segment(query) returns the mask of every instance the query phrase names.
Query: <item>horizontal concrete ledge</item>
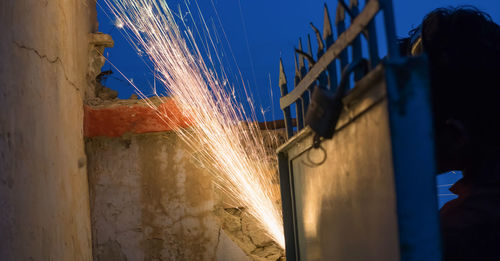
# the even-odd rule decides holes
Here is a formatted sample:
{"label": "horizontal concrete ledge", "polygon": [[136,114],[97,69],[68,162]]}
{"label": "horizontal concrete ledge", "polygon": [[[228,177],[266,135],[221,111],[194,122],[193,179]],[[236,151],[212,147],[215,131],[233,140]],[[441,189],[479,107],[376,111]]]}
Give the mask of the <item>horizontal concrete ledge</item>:
{"label": "horizontal concrete ledge", "polygon": [[[84,105],[84,137],[91,137],[104,136],[107,137],[119,137],[127,133],[138,134],[145,133],[170,131],[177,128],[185,128],[191,126],[191,122],[183,116],[173,100],[169,98],[156,98],[151,101],[158,107],[158,111],[147,106],[143,100],[116,100],[93,106],[89,105]],[[166,116],[164,117],[159,117],[158,112]]]}
{"label": "horizontal concrete ledge", "polygon": [[[120,137],[126,133],[137,134],[170,131],[179,128],[191,127],[193,123],[184,116],[176,105],[173,99],[164,97],[160,98],[150,98],[150,102],[159,108],[156,110],[151,108],[146,104],[144,100],[124,99],[119,99],[104,101],[96,104],[84,106],[84,137],[96,137],[100,136],[109,137]],[[261,130],[272,130],[285,128],[283,119],[265,122],[258,122],[258,125]],[[296,121],[292,118],[292,126],[296,126]],[[159,113],[165,116],[160,117]]]}

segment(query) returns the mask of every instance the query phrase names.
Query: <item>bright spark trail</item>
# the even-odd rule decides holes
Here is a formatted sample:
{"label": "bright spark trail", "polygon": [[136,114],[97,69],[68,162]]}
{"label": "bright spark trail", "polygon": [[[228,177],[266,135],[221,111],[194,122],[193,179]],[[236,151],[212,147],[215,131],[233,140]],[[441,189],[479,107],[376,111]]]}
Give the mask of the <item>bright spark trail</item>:
{"label": "bright spark trail", "polygon": [[[197,28],[193,31],[185,24],[181,14],[180,23],[186,29],[181,30],[176,22],[175,15],[164,0],[104,0],[115,17],[120,27],[124,28],[123,32],[134,47],[147,55],[154,66],[158,80],[186,117],[192,123],[192,127],[187,129],[177,128],[175,130],[185,143],[197,150],[195,158],[211,171],[217,184],[237,203],[247,208],[248,213],[256,219],[267,234],[284,249],[284,237],[280,207],[274,200],[279,199],[279,188],[271,181],[276,167],[268,160],[262,135],[255,121],[255,111],[250,101],[251,115],[247,115],[242,104],[237,101],[234,94],[234,87],[228,91],[224,84],[228,80],[223,67],[219,73],[204,62],[201,50],[196,43],[194,34],[200,32]],[[214,56],[209,55],[210,64],[214,64],[213,58],[222,65],[212,37],[208,34],[205,47],[210,46],[215,52]],[[160,110],[136,88],[140,96],[168,123],[168,115]],[[208,32],[208,28],[202,16],[204,31]],[[251,123],[242,124],[243,120]]]}

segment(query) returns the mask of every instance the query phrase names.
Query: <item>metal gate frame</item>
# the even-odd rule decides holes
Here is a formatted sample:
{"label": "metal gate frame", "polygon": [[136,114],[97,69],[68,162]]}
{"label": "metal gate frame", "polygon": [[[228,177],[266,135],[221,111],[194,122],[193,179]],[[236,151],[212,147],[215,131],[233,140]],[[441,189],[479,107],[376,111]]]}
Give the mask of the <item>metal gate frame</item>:
{"label": "metal gate frame", "polygon": [[[309,102],[311,88],[322,88],[333,91],[337,88],[337,71],[335,61],[340,59],[341,69],[345,68],[349,63],[347,48],[352,47],[352,60],[360,59],[361,55],[361,35],[367,40],[371,71],[366,76],[357,71],[353,72],[355,80],[373,77],[375,67],[380,67],[377,72],[383,74],[386,82],[389,119],[398,221],[400,260],[441,260],[441,252],[435,175],[434,142],[427,61],[426,57],[408,58],[400,58],[395,33],[392,0],[367,0],[364,9],[359,13],[356,0],[352,0],[349,7],[341,0],[339,0],[336,23],[339,34],[337,41],[333,42],[329,15],[325,5],[325,16],[324,37],[327,47],[326,52],[321,38],[316,28],[319,49],[317,63],[313,59],[310,45],[308,54],[302,51],[299,43],[299,67],[296,62],[295,88],[288,94],[287,85],[282,62],[280,60],[280,80],[281,94],[280,105],[283,111],[289,140],[277,150],[279,165],[287,260],[299,260],[299,253],[293,177],[294,173],[290,162],[295,155],[289,154],[289,148],[301,146],[300,152],[309,149],[313,144],[304,144],[304,140],[314,134],[312,130],[304,125],[304,118]],[[388,56],[382,63],[379,58],[375,32],[374,17],[379,11],[383,11],[388,51]],[[290,106],[296,105],[297,124],[295,137],[293,129]],[[346,31],[343,17],[346,13],[352,17],[351,25]],[[310,67],[308,72],[304,62],[306,58]]]}

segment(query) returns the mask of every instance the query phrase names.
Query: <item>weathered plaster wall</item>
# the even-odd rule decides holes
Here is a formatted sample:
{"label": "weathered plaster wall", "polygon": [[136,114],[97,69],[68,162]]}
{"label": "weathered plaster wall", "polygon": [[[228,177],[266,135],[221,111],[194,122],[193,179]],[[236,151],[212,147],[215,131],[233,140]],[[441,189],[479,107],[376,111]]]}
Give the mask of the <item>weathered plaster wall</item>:
{"label": "weathered plaster wall", "polygon": [[[264,233],[246,213],[244,206],[236,205],[215,187],[207,170],[193,159],[193,151],[185,145],[173,131],[161,121],[139,100],[112,100],[85,107],[88,165],[91,201],[94,260],[273,260],[283,260],[284,252],[273,242]],[[166,99],[154,99],[163,112],[176,114],[176,107]],[[263,134],[268,144],[279,142],[271,138],[273,133],[268,132]],[[169,123],[184,126],[185,121]],[[270,146],[270,153],[274,153],[275,146]]]}
{"label": "weathered plaster wall", "polygon": [[95,0],[70,1],[66,0],[1,0],[0,5],[0,30],[2,34],[0,44],[0,260],[92,260],[88,188],[83,133],[83,102],[88,86],[87,74],[90,33],[97,30]]}
{"label": "weathered plaster wall", "polygon": [[215,208],[214,191],[210,175],[192,160],[191,153],[172,131],[137,135],[127,135],[116,138],[99,137],[88,139],[87,150],[89,157],[89,178],[91,190],[92,220],[95,260],[215,260],[220,241],[221,228],[213,212]]}

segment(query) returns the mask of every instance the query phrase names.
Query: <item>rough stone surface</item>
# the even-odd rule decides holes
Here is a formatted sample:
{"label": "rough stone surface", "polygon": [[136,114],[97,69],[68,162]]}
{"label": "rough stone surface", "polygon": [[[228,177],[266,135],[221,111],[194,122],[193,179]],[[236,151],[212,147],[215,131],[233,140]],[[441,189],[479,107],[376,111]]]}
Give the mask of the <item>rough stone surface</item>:
{"label": "rough stone surface", "polygon": [[214,206],[213,187],[209,174],[194,163],[190,156],[190,152],[174,133],[158,133],[154,134],[131,135],[118,138],[93,138],[87,140],[87,153],[89,157],[89,180],[91,189],[92,223],[95,260],[215,260],[219,241],[220,227],[213,213]]}
{"label": "rough stone surface", "polygon": [[2,34],[0,42],[0,240],[0,260],[92,260],[89,203],[83,133],[83,102],[88,86],[89,35],[97,29],[95,0],[68,1],[64,0],[1,0],[0,5],[0,30]]}

